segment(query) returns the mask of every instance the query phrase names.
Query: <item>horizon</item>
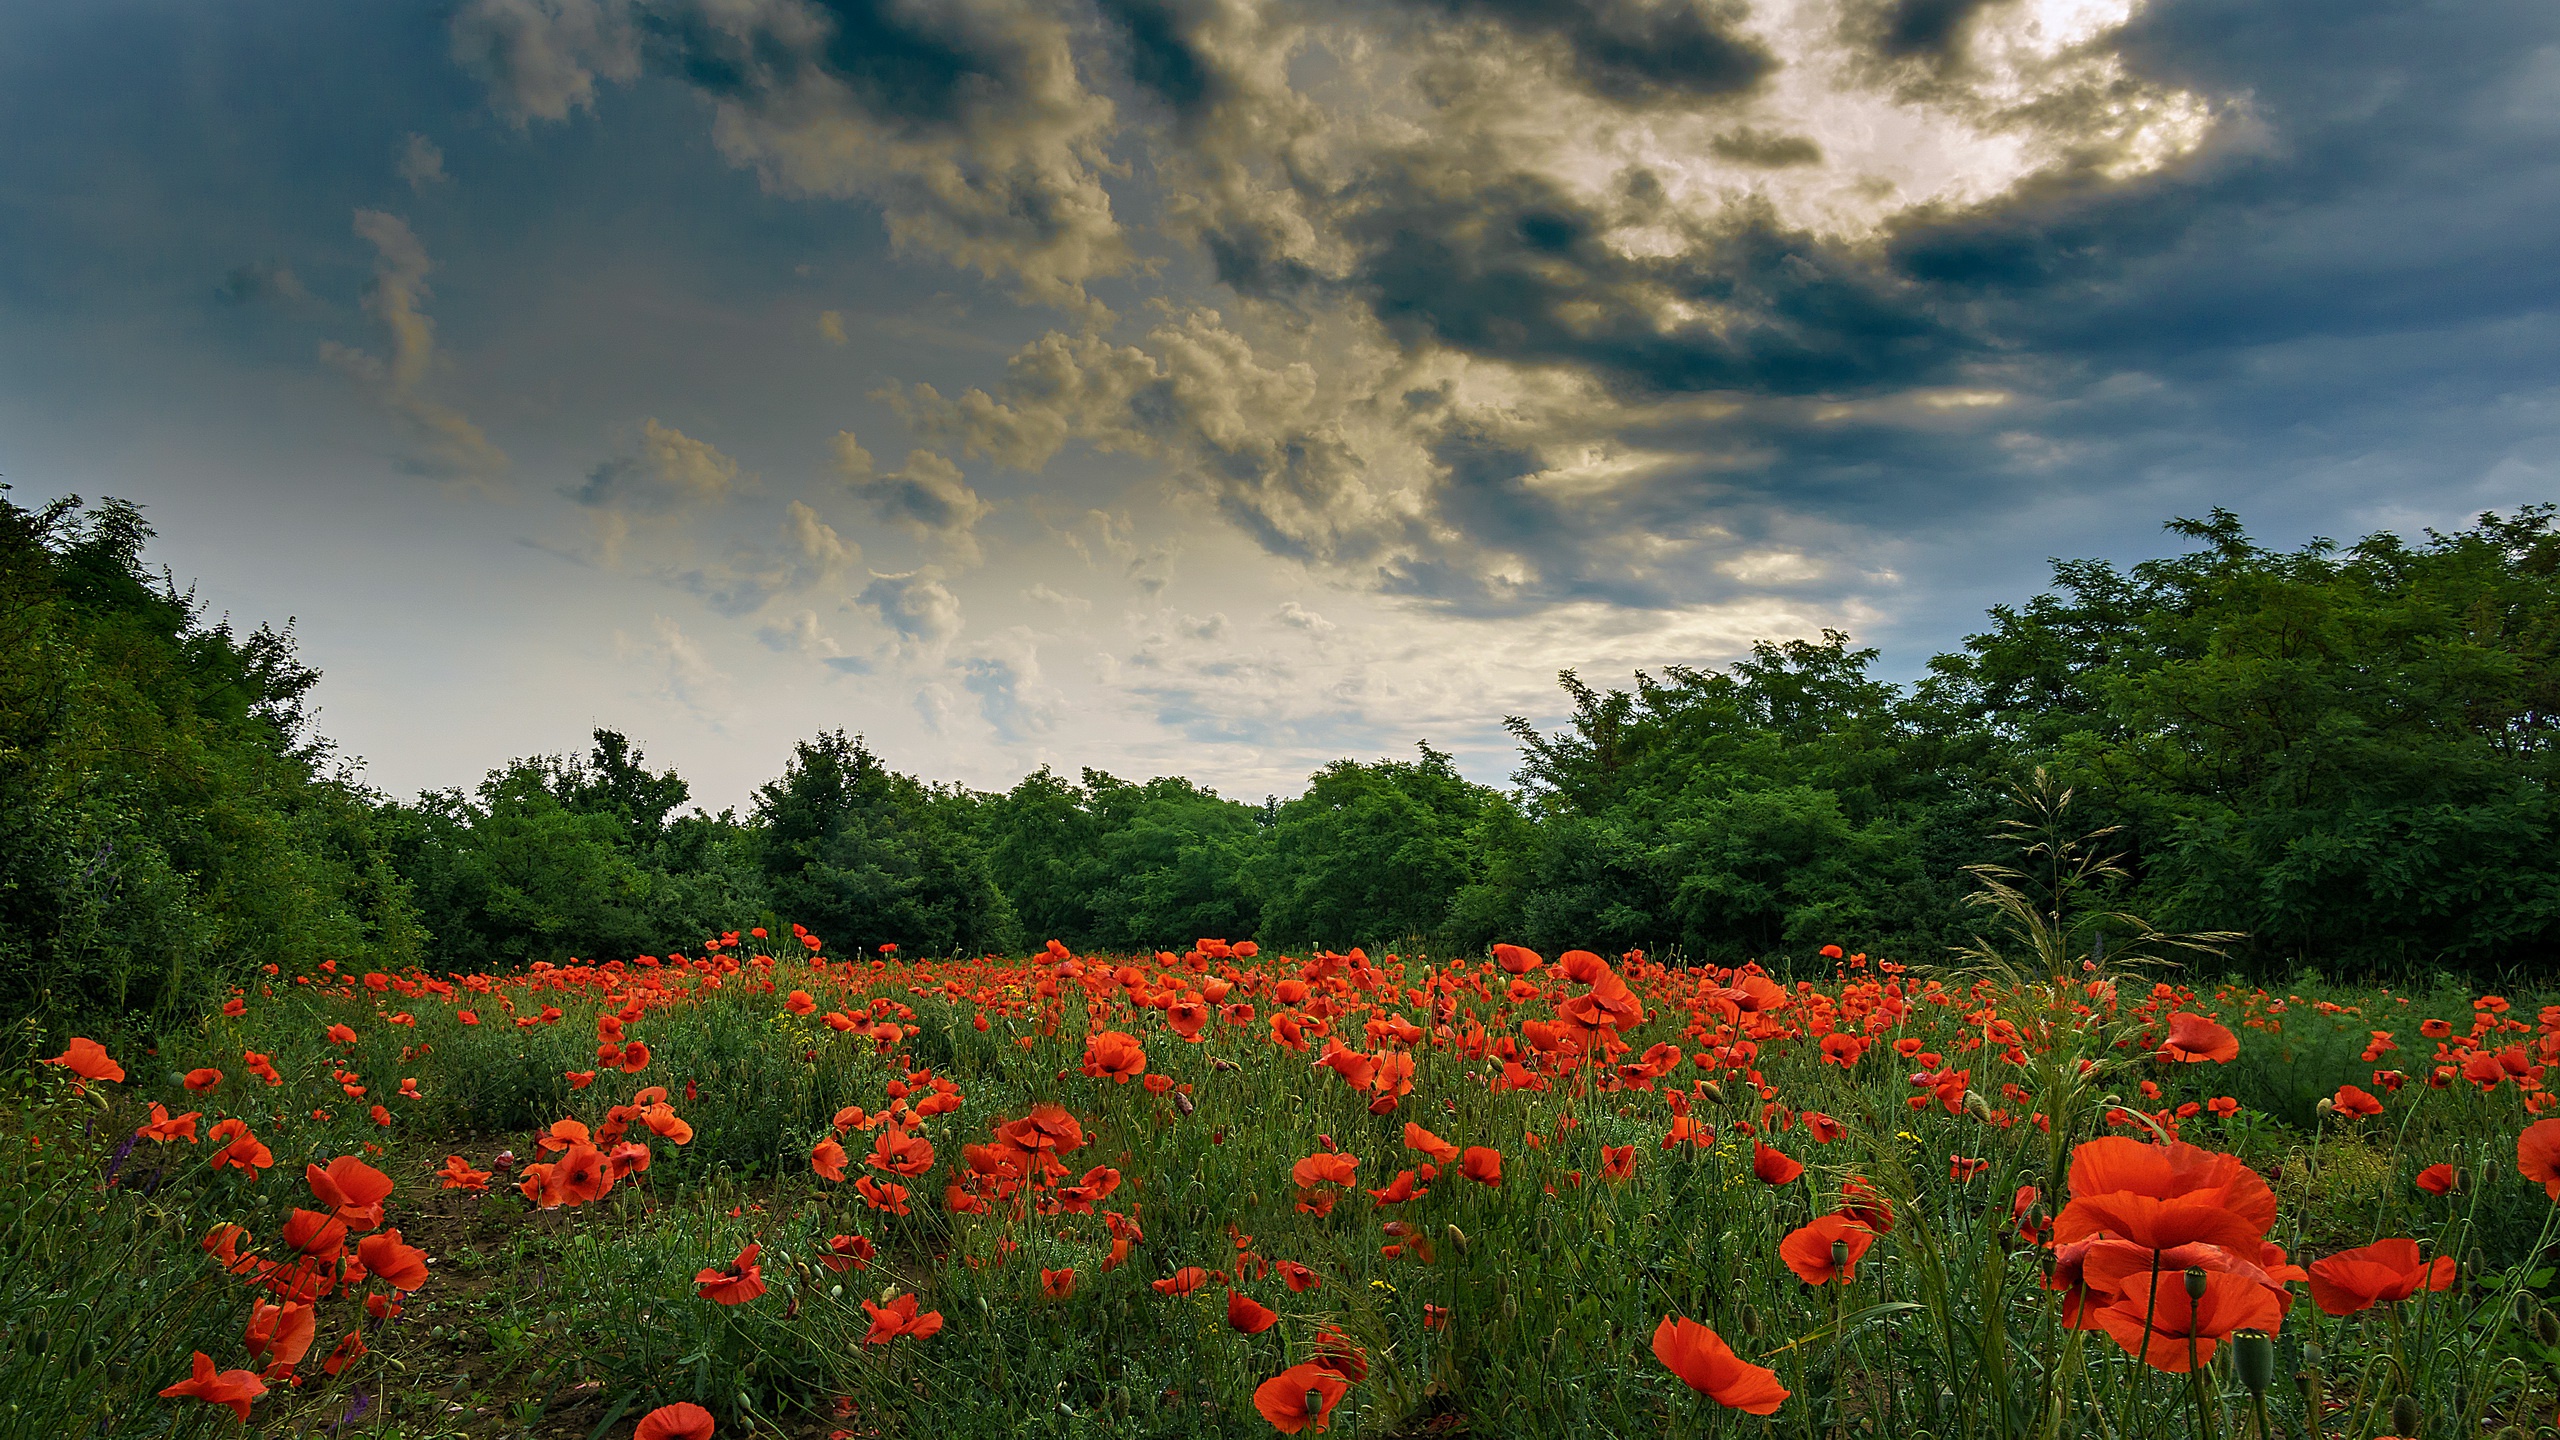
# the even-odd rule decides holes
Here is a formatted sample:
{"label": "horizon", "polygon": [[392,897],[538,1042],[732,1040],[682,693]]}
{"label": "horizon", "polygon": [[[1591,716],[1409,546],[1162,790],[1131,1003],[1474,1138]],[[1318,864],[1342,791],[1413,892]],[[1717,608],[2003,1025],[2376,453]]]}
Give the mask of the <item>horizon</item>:
{"label": "horizon", "polygon": [[2447,14],[2107,0],[1844,6],[1103,1],[1073,9],[991,0],[933,10],[775,0],[716,10],[673,0],[475,0],[399,10],[29,7],[0,18],[14,146],[0,168],[0,467],[21,505],[69,493],[134,500],[160,532],[147,555],[246,626],[294,618],[325,733],[387,794],[471,785],[515,756],[580,752],[600,725],[686,776],[703,808],[742,807],[802,738],[840,725],[905,773],[997,790],[1041,766],[1189,777],[1236,799],[1295,795],[1319,764],[1444,748],[1471,779],[1509,786],[1508,712],[1556,726],[1559,668],[1616,688],[1638,669],[1729,663],[1752,643],[1847,631],[1899,683],[2074,557],[2126,564],[2186,549],[2164,522],[2230,508],[2264,547],[2444,528],[2560,495],[2560,233],[2560,11],[2518,3]]}

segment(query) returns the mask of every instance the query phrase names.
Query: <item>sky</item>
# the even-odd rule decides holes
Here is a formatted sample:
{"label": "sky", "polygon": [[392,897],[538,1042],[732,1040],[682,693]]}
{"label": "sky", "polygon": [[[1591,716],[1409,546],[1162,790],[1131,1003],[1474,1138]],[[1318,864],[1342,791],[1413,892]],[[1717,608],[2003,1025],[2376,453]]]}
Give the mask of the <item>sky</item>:
{"label": "sky", "polygon": [[0,474],[22,506],[67,493],[136,500],[160,531],[149,558],[240,623],[293,617],[329,735],[388,793],[470,784],[512,756],[579,750],[594,726],[622,729],[713,807],[743,804],[809,734],[842,726],[909,773],[1000,789],[1037,765],[1190,776],[1241,799],[1296,793],[1317,764],[1435,745],[1493,784],[1516,763],[1502,718],[1561,719],[1560,669],[1602,685],[1836,627],[1905,679],[2046,580],[2052,558],[2173,554],[2163,521],[2230,508],[2269,546],[2419,529],[2560,497],[2560,9],[2542,0],[1360,0],[474,0],[438,5],[25,0],[0,21]]}

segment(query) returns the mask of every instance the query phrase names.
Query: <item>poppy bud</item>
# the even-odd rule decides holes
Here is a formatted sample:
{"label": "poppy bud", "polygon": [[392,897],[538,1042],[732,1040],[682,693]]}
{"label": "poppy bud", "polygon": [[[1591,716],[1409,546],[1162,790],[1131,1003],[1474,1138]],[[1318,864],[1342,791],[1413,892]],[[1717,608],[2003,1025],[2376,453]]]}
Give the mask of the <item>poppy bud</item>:
{"label": "poppy bud", "polygon": [[1196,1112],[1196,1104],[1188,1093],[1177,1090],[1174,1094],[1174,1101],[1175,1107],[1184,1117],[1188,1117]]}
{"label": "poppy bud", "polygon": [[1968,1089],[1965,1094],[1964,1106],[1967,1111],[1986,1124],[1992,1120],[1992,1111],[1988,1102],[1980,1092]]}
{"label": "poppy bud", "polygon": [[1455,1244],[1461,1254],[1467,1253],[1469,1246],[1469,1238],[1456,1224],[1449,1224],[1446,1228],[1446,1232],[1451,1241]]}
{"label": "poppy bud", "polygon": [[2315,1114],[2320,1117],[2325,1118],[2334,1112],[2335,1108],[2334,1098],[2324,1097],[2315,1105]]}
{"label": "poppy bud", "polygon": [[1311,1388],[1304,1395],[1304,1412],[1310,1415],[1322,1415],[1324,1411],[1324,1394],[1319,1390]]}
{"label": "poppy bud", "polygon": [[1845,1271],[1850,1263],[1849,1246],[1845,1240],[1833,1240],[1831,1247],[1831,1263],[1835,1272]]}
{"label": "poppy bud", "polygon": [[2320,1400],[2321,1388],[2319,1378],[2315,1372],[2309,1370],[2297,1371],[2294,1378],[2295,1386],[2308,1413],[2316,1413]]}
{"label": "poppy bud", "polygon": [[1758,1311],[1749,1305],[1744,1305],[1739,1314],[1740,1327],[1746,1335],[1755,1338],[1760,1336],[1764,1328],[1762,1319]]}
{"label": "poppy bud", "polygon": [[2465,1252],[2462,1265],[2462,1280],[2467,1283],[2475,1280],[2489,1269],[2484,1251],[2479,1246],[2472,1246]]}
{"label": "poppy bud", "polygon": [[2537,1339],[2546,1346],[2560,1346],[2560,1317],[2548,1311],[2544,1311],[2535,1316],[2534,1331]]}
{"label": "poppy bud", "polygon": [[2202,1268],[2189,1268],[2184,1275],[2184,1281],[2186,1292],[2192,1301],[2201,1301],[2206,1295],[2208,1288],[2208,1275]]}
{"label": "poppy bud", "polygon": [[2458,1167],[2455,1172],[2455,1176],[2452,1190],[2457,1193],[2469,1193],[2472,1181],[2472,1174],[2468,1167]]}
{"label": "poppy bud", "polygon": [[1714,1081],[1704,1081],[1701,1088],[1708,1099],[1718,1104],[1723,1104],[1726,1099],[1725,1095],[1720,1086]]}
{"label": "poppy bud", "polygon": [[2239,1379],[2253,1399],[2262,1400],[2271,1382],[2275,1355],[2274,1341],[2266,1332],[2255,1330],[2242,1330],[2235,1333],[2232,1342],[2233,1365]]}
{"label": "poppy bud", "polygon": [[2520,1327],[2529,1330],[2537,1329],[2537,1318],[2541,1309],[2539,1299],[2531,1291],[2517,1291],[2513,1301],[2513,1314]]}
{"label": "poppy bud", "polygon": [[2412,1436],[2418,1433],[2422,1418],[2422,1412],[2416,1398],[2404,1393],[2393,1400],[2391,1411],[2395,1433]]}

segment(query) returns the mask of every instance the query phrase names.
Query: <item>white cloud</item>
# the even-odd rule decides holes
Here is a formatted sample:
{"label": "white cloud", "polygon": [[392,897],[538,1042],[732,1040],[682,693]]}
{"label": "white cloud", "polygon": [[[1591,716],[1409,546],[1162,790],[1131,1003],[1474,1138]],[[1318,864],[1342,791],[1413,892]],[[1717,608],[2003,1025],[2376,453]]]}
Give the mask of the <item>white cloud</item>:
{"label": "white cloud", "polygon": [[440,148],[424,134],[412,133],[407,136],[396,166],[396,174],[414,190],[421,191],[432,185],[448,182],[450,178],[444,168],[444,155]]}
{"label": "white cloud", "polygon": [[851,432],[839,432],[834,441],[835,468],[850,492],[866,501],[877,517],[940,544],[957,562],[974,564],[981,554],[974,527],[993,510],[966,482],[957,466],[932,450],[911,450],[901,471],[884,474],[877,471],[871,454],[860,446]]}
{"label": "white cloud", "polygon": [[404,463],[421,474],[483,486],[492,484],[507,469],[508,459],[464,414],[429,397],[426,387],[438,363],[434,322],[421,307],[430,294],[426,280],[434,264],[405,220],[386,211],[356,210],[353,231],[376,248],[375,277],[364,298],[364,311],[381,327],[389,344],[387,354],[380,356],[335,342],[321,343],[322,361],[363,383],[389,409],[405,422],[412,441]]}

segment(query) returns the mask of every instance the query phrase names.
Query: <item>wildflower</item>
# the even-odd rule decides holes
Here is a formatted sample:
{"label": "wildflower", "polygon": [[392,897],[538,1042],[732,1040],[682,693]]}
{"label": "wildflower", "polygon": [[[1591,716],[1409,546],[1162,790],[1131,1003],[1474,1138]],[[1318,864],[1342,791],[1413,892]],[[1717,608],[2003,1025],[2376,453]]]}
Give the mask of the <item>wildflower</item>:
{"label": "wildflower", "polygon": [[2457,1264],[2449,1255],[2425,1262],[2414,1239],[2388,1239],[2320,1259],[2309,1267],[2309,1290],[2315,1303],[2326,1315],[2341,1316],[2365,1310],[2378,1303],[2397,1302],[2422,1291],[2444,1291],[2455,1285]]}
{"label": "wildflower", "polygon": [[1083,1073],[1092,1078],[1111,1078],[1122,1085],[1142,1074],[1147,1068],[1147,1058],[1137,1039],[1121,1031],[1104,1031],[1091,1036],[1082,1063]]}
{"label": "wildflower", "polygon": [[2368,1092],[2352,1084],[2342,1084],[2333,1096],[2334,1113],[2355,1117],[2379,1115],[2383,1110],[2382,1102]]}
{"label": "wildflower", "polygon": [[1792,1232],[1782,1240],[1779,1249],[1780,1259],[1806,1284],[1819,1285],[1836,1280],[1846,1283],[1854,1281],[1857,1262],[1874,1243],[1875,1233],[1843,1211],[1820,1217]]}
{"label": "wildflower", "polygon": [[2153,1367],[2171,1373],[2186,1373],[2191,1366],[2209,1363],[2217,1348],[2238,1328],[2275,1332],[2283,1318],[2282,1303],[2271,1289],[2239,1274],[2194,1270],[2153,1274],[2147,1270],[2129,1278],[2132,1287],[2089,1317],[2128,1352]]}
{"label": "wildflower", "polygon": [[2055,1220],[2054,1239],[2061,1244],[2106,1233],[2157,1251],[2200,1241],[2251,1252],[2274,1222],[2277,1202],[2264,1180],[2237,1159],[2180,1143],[2158,1146],[2123,1137],[2101,1137],[2076,1147],[2067,1180],[2073,1197]]}
{"label": "wildflower", "polygon": [[342,1045],[351,1045],[356,1043],[358,1039],[357,1033],[350,1027],[342,1023],[336,1023],[327,1028],[326,1037],[332,1043]]}
{"label": "wildflower", "polygon": [[1602,1147],[1602,1172],[1605,1178],[1614,1183],[1631,1179],[1634,1173],[1637,1151],[1633,1145]]}
{"label": "wildflower", "polygon": [[2517,1160],[2519,1172],[2525,1179],[2542,1182],[2552,1200],[2560,1201],[2560,1119],[2538,1121],[2520,1133],[2517,1144]]}
{"label": "wildflower", "polygon": [[110,1057],[101,1045],[84,1037],[74,1037],[63,1054],[41,1062],[66,1068],[83,1081],[122,1082],[126,1077],[123,1067]]}
{"label": "wildflower", "polygon": [[1072,1268],[1054,1270],[1043,1268],[1040,1273],[1040,1280],[1043,1292],[1052,1300],[1064,1300],[1072,1295],[1076,1280],[1076,1271]]}
{"label": "wildflower", "polygon": [[1438,1164],[1447,1165],[1458,1163],[1462,1154],[1459,1148],[1416,1123],[1408,1122],[1404,1128],[1403,1141],[1406,1147],[1425,1153]]}
{"label": "wildflower", "polygon": [[689,1402],[680,1402],[652,1409],[639,1423],[632,1440],[709,1440],[714,1432],[714,1418],[708,1410]]}
{"label": "wildflower", "polygon": [[200,1351],[192,1355],[193,1372],[190,1379],[176,1383],[157,1393],[164,1398],[196,1398],[232,1408],[242,1423],[248,1420],[252,1402],[266,1393],[266,1386],[252,1372],[244,1370],[217,1371],[213,1361]]}
{"label": "wildflower", "polygon": [[877,1252],[873,1242],[863,1236],[839,1234],[829,1239],[826,1252],[819,1256],[820,1262],[830,1270],[841,1273],[849,1269],[866,1269]]}
{"label": "wildflower", "polygon": [[1247,1335],[1259,1334],[1271,1328],[1278,1320],[1277,1313],[1253,1300],[1239,1290],[1230,1290],[1227,1312],[1228,1323],[1234,1330]]}
{"label": "wildflower", "polygon": [[1481,1146],[1470,1146],[1464,1152],[1460,1171],[1466,1178],[1491,1186],[1500,1186],[1502,1157],[1498,1150]]}
{"label": "wildflower", "polygon": [[751,1243],[745,1247],[731,1264],[724,1268],[704,1268],[695,1277],[699,1296],[725,1306],[739,1304],[762,1295],[766,1288],[758,1261],[761,1245]]}
{"label": "wildflower", "polygon": [[1293,1293],[1303,1293],[1318,1287],[1322,1281],[1316,1271],[1298,1262],[1291,1260],[1281,1260],[1274,1263],[1273,1269]]}
{"label": "wildflower", "polygon": [[811,1152],[812,1167],[816,1174],[830,1182],[841,1183],[845,1178],[848,1155],[843,1146],[830,1136],[818,1142]]}
{"label": "wildflower", "polygon": [[910,1193],[907,1187],[895,1184],[884,1184],[865,1174],[855,1180],[855,1188],[870,1208],[901,1216],[908,1214]]}
{"label": "wildflower", "polygon": [[1822,1112],[1805,1112],[1800,1121],[1817,1144],[1829,1144],[1841,1138],[1846,1132],[1846,1127],[1836,1119]]}
{"label": "wildflower", "polygon": [[323,1361],[324,1373],[335,1376],[368,1352],[368,1348],[359,1331],[348,1331]]}
{"label": "wildflower", "polygon": [[316,1334],[316,1310],[313,1304],[288,1300],[280,1304],[254,1302],[244,1338],[246,1347],[252,1357],[265,1359],[269,1376],[281,1376],[300,1363],[314,1342]]}
{"label": "wildflower", "polygon": [[2166,1061],[2189,1063],[2226,1063],[2237,1058],[2239,1051],[2237,1038],[2231,1031],[2205,1016],[2184,1012],[2171,1014],[2168,1036],[2157,1053],[2157,1058]]}
{"label": "wildflower", "polygon": [[185,1076],[183,1082],[185,1088],[192,1093],[202,1093],[220,1085],[224,1077],[220,1069],[207,1067],[189,1071]]}
{"label": "wildflower", "polygon": [[237,1168],[248,1174],[273,1165],[272,1152],[255,1137],[244,1120],[232,1117],[217,1122],[210,1133],[210,1139],[223,1147],[212,1155],[210,1164],[216,1170],[228,1167]]}
{"label": "wildflower", "polygon": [[422,1287],[429,1277],[426,1254],[421,1250],[403,1243],[401,1233],[396,1227],[366,1238],[358,1244],[358,1255],[366,1269],[396,1291],[412,1292]]}
{"label": "wildflower", "polygon": [[1204,1286],[1210,1277],[1208,1271],[1199,1266],[1186,1266],[1178,1269],[1172,1276],[1151,1282],[1151,1287],[1160,1293],[1170,1296],[1189,1295]]}
{"label": "wildflower", "polygon": [[306,1182],[319,1204],[330,1207],[337,1218],[353,1229],[368,1230],[382,1223],[383,1201],[393,1190],[393,1182],[385,1175],[353,1155],[335,1158],[325,1169],[317,1165],[306,1165]]}
{"label": "wildflower", "polygon": [[1325,1433],[1331,1413],[1349,1391],[1344,1379],[1330,1367],[1311,1362],[1292,1366],[1258,1387],[1254,1395],[1255,1408],[1279,1433],[1295,1435],[1312,1428],[1315,1433]]}
{"label": "wildflower", "polygon": [[917,1314],[918,1298],[911,1293],[898,1297],[884,1306],[865,1299],[862,1306],[871,1318],[871,1325],[865,1337],[864,1344],[883,1345],[900,1336],[924,1340],[943,1329],[944,1317],[937,1311]]}
{"label": "wildflower", "polygon": [[2457,1177],[2455,1169],[2451,1164],[2439,1162],[2428,1166],[2418,1172],[2414,1180],[2416,1187],[2431,1195],[2441,1197],[2451,1192],[2455,1187]]}
{"label": "wildflower", "polygon": [[471,1169],[460,1155],[448,1155],[445,1166],[434,1174],[442,1180],[444,1189],[462,1189],[476,1191],[486,1191],[492,1172]]}
{"label": "wildflower", "polygon": [[893,1127],[880,1135],[874,1142],[874,1153],[865,1161],[869,1166],[908,1177],[922,1176],[931,1168],[935,1153],[931,1144],[921,1137],[911,1136]]}
{"label": "wildflower", "polygon": [[1661,1363],[1695,1391],[1728,1408],[1763,1416],[1774,1413],[1791,1393],[1778,1382],[1775,1370],[1743,1362],[1713,1329],[1683,1317],[1665,1316],[1653,1336],[1653,1352]]}
{"label": "wildflower", "polygon": [[1773,1186],[1782,1186],[1793,1182],[1801,1176],[1805,1167],[1800,1162],[1754,1137],[1753,1145],[1752,1168],[1755,1177],[1763,1183]]}

